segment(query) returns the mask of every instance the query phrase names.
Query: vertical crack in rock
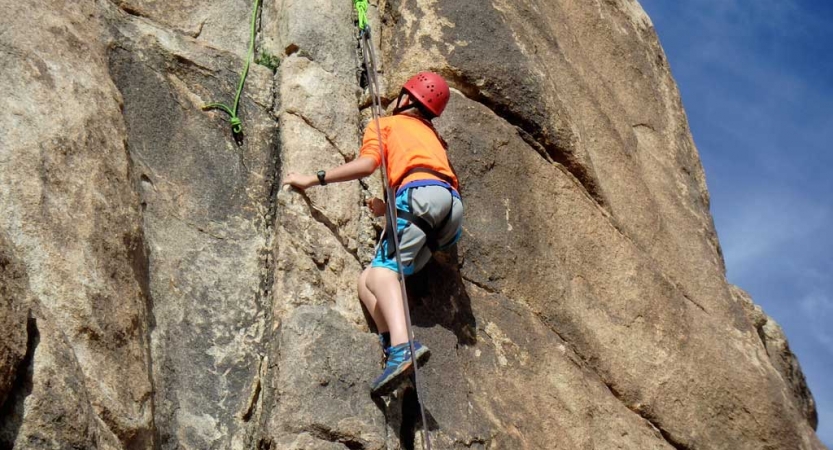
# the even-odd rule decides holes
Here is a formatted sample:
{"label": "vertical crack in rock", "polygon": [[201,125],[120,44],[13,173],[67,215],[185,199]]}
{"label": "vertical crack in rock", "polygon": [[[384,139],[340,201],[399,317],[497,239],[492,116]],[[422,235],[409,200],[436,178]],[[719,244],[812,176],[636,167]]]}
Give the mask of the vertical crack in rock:
{"label": "vertical crack in rock", "polygon": [[[487,103],[479,100],[482,96],[478,93],[474,94],[463,92],[469,100],[483,105],[498,117],[514,127],[522,139],[548,163],[557,163],[557,167],[568,176],[574,180],[589,200],[594,202],[600,212],[623,239],[627,241],[636,248],[641,248],[609,212],[605,207],[604,202],[599,200],[580,178],[568,166],[552,157],[552,152],[547,150],[544,145],[535,138],[521,126],[513,123],[510,118],[502,114]],[[658,266],[654,269],[659,274],[680,293],[682,297],[703,312],[709,314],[708,310],[701,304],[693,299],[684,289],[684,287]],[[493,289],[472,279],[465,278],[466,280],[489,292],[495,293]],[[478,89],[473,85],[471,89]]]}
{"label": "vertical crack in rock", "polygon": [[459,92],[469,100],[483,106],[515,129],[521,139],[549,164],[552,164],[567,176],[579,189],[589,201],[593,202],[608,221],[617,231],[621,235],[630,242],[636,244],[612,215],[600,190],[592,176],[582,164],[575,158],[574,153],[563,148],[564,144],[550,143],[541,137],[537,137],[534,129],[538,126],[512,112],[507,108],[496,105],[480,92],[478,87],[462,79],[458,76],[448,76],[449,81],[459,88]]}
{"label": "vertical crack in rock", "polygon": [[[523,141],[535,150],[547,163],[552,164],[557,163],[550,155],[544,147],[530,134],[520,126],[515,126],[516,131]],[[495,112],[492,110],[493,114]],[[502,119],[506,120],[505,118]]]}
{"label": "vertical crack in rock", "polygon": [[[130,257],[132,272],[140,288],[141,293],[144,299],[144,313],[146,322],[144,326],[143,347],[147,364],[147,371],[151,392],[155,392],[155,386],[153,360],[151,348],[153,331],[156,326],[156,319],[154,309],[154,304],[150,286],[149,250],[145,239],[144,228],[144,210],[146,206],[146,202],[141,202],[140,214],[142,215],[142,224],[135,235],[125,237],[125,245],[128,250]],[[155,405],[155,396],[151,394],[148,400],[150,408],[150,428],[152,447],[157,448],[159,441],[158,430],[155,425],[156,410]],[[132,161],[128,156],[129,171],[132,173],[134,167]],[[147,178],[144,174],[140,177],[143,184]]]}
{"label": "vertical crack in rock", "polygon": [[[131,154],[128,141],[126,138],[124,144],[125,159],[127,163],[127,179],[132,181],[135,194],[139,201],[138,210],[139,219],[137,228],[123,237],[123,243],[127,251],[131,270],[143,300],[145,322],[143,326],[144,332],[140,337],[143,341],[143,349],[147,364],[148,382],[150,386],[150,394],[148,400],[150,412],[149,437],[151,448],[155,449],[159,447],[160,437],[155,423],[156,415],[156,400],[154,394],[156,388],[154,376],[154,362],[152,352],[152,340],[153,332],[157,325],[151,288],[150,253],[145,233],[145,212],[147,208],[147,203],[142,195],[143,189],[153,189],[153,183],[150,177],[144,173],[137,176],[137,166]],[[110,77],[115,85],[116,81],[111,72]]]}
{"label": "vertical crack in rock", "polygon": [[[117,35],[119,54],[111,56],[111,76],[124,97],[124,111],[130,138],[129,159],[141,204],[140,210],[142,227],[128,243],[134,274],[144,296],[146,317],[144,342],[152,393],[150,403],[154,448],[169,445],[179,438],[178,446],[198,441],[202,433],[209,438],[223,432],[225,442],[253,442],[263,386],[259,372],[264,360],[262,327],[269,323],[273,282],[273,233],[277,207],[275,198],[279,187],[280,162],[272,129],[277,123],[270,113],[267,120],[259,122],[257,117],[274,106],[274,95],[269,96],[267,89],[274,89],[274,79],[262,77],[262,68],[253,66],[240,104],[250,133],[248,149],[236,150],[233,155],[221,152],[222,141],[209,141],[217,127],[198,109],[207,91],[216,92],[226,84],[217,82],[239,58],[182,40],[167,28],[145,30],[142,23],[112,23]],[[164,248],[155,256],[157,239],[167,231],[168,218],[203,235],[197,240],[216,239],[220,264],[236,257],[244,260],[246,282],[229,287],[243,302],[226,316],[211,313],[174,330],[172,316],[161,314],[172,309],[164,289],[156,290],[162,279],[178,269],[164,266],[172,248]],[[197,165],[219,181],[216,192],[206,189],[190,198],[185,184],[175,197],[161,194],[153,182],[167,182],[171,191],[177,175],[191,183]],[[169,123],[189,125],[174,133],[154,135],[142,134],[150,122],[142,112],[155,102],[169,104],[168,99],[178,103],[165,110]],[[199,145],[210,148],[209,157],[219,155],[225,163],[198,160],[190,167],[186,161],[169,162],[152,152],[166,147],[170,150],[159,155]],[[243,347],[228,348],[241,358],[222,363],[230,367],[225,373],[208,370],[204,361],[185,360],[184,355],[219,359],[227,338],[246,340]],[[203,329],[220,336],[210,354],[185,345],[182,338],[191,339],[180,328]],[[205,380],[213,376],[233,387],[217,387],[219,407],[201,405],[197,416],[189,409],[191,400],[203,401],[199,395],[190,395],[204,385],[211,394],[216,388]],[[180,220],[190,211],[182,205],[193,200],[187,207],[203,206],[197,202],[210,201],[220,207],[216,216],[209,212],[199,220]],[[179,382],[177,359],[194,366],[195,381]],[[182,147],[175,139],[199,129],[200,124],[206,124],[206,130]],[[186,296],[193,298],[200,295],[200,280],[188,276],[191,281]],[[187,422],[202,424],[212,420],[215,424],[185,434]],[[233,323],[225,318],[250,310],[252,315]],[[245,227],[223,221],[240,216],[246,221]],[[158,86],[147,78],[170,82],[171,86]],[[148,91],[144,96],[135,94],[140,89]],[[226,65],[213,68],[215,60]],[[164,171],[173,164],[170,174]],[[186,151],[183,160],[191,156]]]}
{"label": "vertical crack in rock", "polygon": [[271,298],[274,281],[274,230],[276,225],[277,215],[277,203],[276,199],[280,183],[279,175],[281,163],[276,145],[273,149],[273,153],[271,158],[272,162],[269,192],[268,206],[263,217],[265,241],[265,245],[261,250],[260,259],[262,263],[260,278],[259,295],[258,303],[267,308],[267,324],[271,316]]}
{"label": "vertical crack in rock", "polygon": [[402,410],[399,434],[400,443],[405,450],[415,450],[416,436],[418,427],[421,427],[421,420],[419,412],[419,403],[416,392],[413,388],[409,387],[402,392],[401,405]]}
{"label": "vertical crack in rock", "polygon": [[252,386],[251,392],[244,411],[240,415],[240,419],[245,422],[249,422],[259,400],[262,387],[262,380],[261,376],[264,364],[263,365],[265,357],[261,356],[256,376]]}
{"label": "vertical crack in rock", "polygon": [[[266,204],[261,218],[264,243],[258,254],[261,263],[256,303],[264,313],[264,323],[267,329],[262,335],[262,339],[271,339],[269,329],[272,322],[272,300],[274,284],[275,256],[275,230],[277,225],[278,207],[277,196],[280,189],[280,176],[282,165],[280,154],[280,139],[272,139],[268,149],[269,172],[265,181],[268,186]],[[269,358],[261,353],[258,357],[258,366],[245,409],[239,417],[244,422],[251,422],[257,414],[262,415],[263,411],[258,412],[258,407],[263,408],[264,383],[269,372]],[[271,102],[266,109],[266,115],[274,125],[276,132],[279,127],[279,121],[274,113],[277,107],[279,91],[273,70],[270,87],[271,91]],[[257,420],[249,426],[248,441],[250,446],[257,443],[257,448],[267,449],[271,448],[271,442],[266,442]],[[263,5],[257,13],[255,41],[255,56],[259,50],[262,39]],[[268,345],[268,341],[259,343],[262,349]]]}
{"label": "vertical crack in rock", "polygon": [[[268,324],[271,317],[271,298],[274,281],[274,231],[277,225],[278,206],[277,197],[280,187],[280,176],[282,165],[282,161],[280,157],[280,140],[276,139],[269,149],[270,172],[266,181],[269,184],[267,206],[262,217],[265,244],[261,252],[260,258],[262,262],[260,286],[258,303],[266,307],[266,320]],[[278,90],[273,76],[272,87],[272,103],[266,113],[274,123],[277,131],[279,122],[274,113],[278,100]]]}

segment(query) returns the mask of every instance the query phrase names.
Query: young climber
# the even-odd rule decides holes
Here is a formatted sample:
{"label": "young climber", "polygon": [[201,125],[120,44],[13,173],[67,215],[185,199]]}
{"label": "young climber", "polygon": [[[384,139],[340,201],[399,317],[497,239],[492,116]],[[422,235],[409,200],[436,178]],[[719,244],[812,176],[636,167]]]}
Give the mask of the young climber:
{"label": "young climber", "polygon": [[[387,170],[386,177],[395,194],[395,206],[397,210],[397,228],[403,272],[407,276],[419,271],[429,260],[434,251],[448,248],[459,240],[462,232],[463,209],[457,178],[448,160],[445,143],[429,120],[441,115],[450,97],[448,85],[439,75],[429,72],[421,72],[407,81],[400,92],[392,116],[379,118],[379,125]],[[391,221],[377,247],[375,256],[369,268],[363,271],[358,280],[358,295],[374,320],[387,359],[384,371],[370,386],[373,394],[384,394],[393,390],[412,368],[410,349],[403,302],[393,244],[389,231],[392,227]],[[375,122],[371,122],[365,131],[359,158],[327,171],[319,171],[316,175],[288,174],[283,183],[302,190],[312,186],[358,179],[372,174],[382,163],[379,147],[379,134]],[[380,199],[372,198],[367,204],[377,217],[385,214],[386,206]],[[429,349],[415,340],[414,346],[418,363],[428,358]]]}

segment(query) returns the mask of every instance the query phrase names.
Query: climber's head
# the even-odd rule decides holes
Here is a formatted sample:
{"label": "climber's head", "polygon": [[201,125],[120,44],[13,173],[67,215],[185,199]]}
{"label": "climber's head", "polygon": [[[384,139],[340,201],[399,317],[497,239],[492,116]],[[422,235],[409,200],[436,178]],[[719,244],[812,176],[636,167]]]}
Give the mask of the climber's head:
{"label": "climber's head", "polygon": [[394,110],[394,114],[416,107],[425,118],[432,119],[441,115],[447,104],[450,97],[450,93],[448,85],[442,77],[432,72],[420,72],[408,80],[402,87],[396,106]]}

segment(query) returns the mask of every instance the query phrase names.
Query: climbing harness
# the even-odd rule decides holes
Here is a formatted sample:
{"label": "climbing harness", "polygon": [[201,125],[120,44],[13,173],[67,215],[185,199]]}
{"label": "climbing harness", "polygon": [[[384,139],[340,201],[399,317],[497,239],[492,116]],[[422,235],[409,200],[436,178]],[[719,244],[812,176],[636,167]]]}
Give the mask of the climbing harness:
{"label": "climbing harness", "polygon": [[[426,236],[426,245],[433,253],[444,248],[449,244],[440,242],[438,234],[447,226],[453,215],[453,199],[452,205],[445,217],[436,224],[436,226],[432,226],[427,220],[413,213],[413,200],[412,202],[413,189],[408,190],[407,203],[411,211],[403,209],[397,208],[397,218],[404,220],[419,228]],[[388,258],[393,256],[389,249]],[[449,195],[452,196],[451,191],[448,190]]]}
{"label": "climbing harness", "polygon": [[425,167],[421,167],[417,166],[410,169],[403,174],[393,183],[393,189],[397,190],[401,187],[401,182],[411,175],[415,173],[427,173],[438,178],[446,183],[450,186],[454,185],[453,184],[453,178],[443,173],[433,169]]}
{"label": "climbing harness", "polygon": [[230,123],[233,135],[238,144],[241,142],[242,132],[242,122],[237,114],[240,98],[254,52],[257,13],[261,0],[255,0],[254,6],[251,19],[250,34],[250,41],[247,55],[243,70],[241,74],[234,102],[231,108],[223,103],[215,102],[206,104],[201,107],[202,110],[220,109],[227,113],[230,117]]}
{"label": "climbing harness", "polygon": [[408,302],[404,270],[402,263],[398,236],[396,232],[397,214],[397,209],[393,200],[395,193],[387,179],[387,166],[382,141],[381,129],[379,120],[382,110],[376,66],[376,61],[371,37],[371,33],[366,14],[368,6],[368,0],[353,0],[358,17],[357,23],[359,30],[358,38],[361,49],[363,63],[368,73],[367,80],[372,100],[372,117],[376,127],[381,161],[381,169],[385,191],[388,222],[385,233],[392,236],[406,321],[406,331],[409,339],[410,353],[413,367],[414,383],[423,426],[423,445],[427,450],[431,450],[431,444],[425,412],[422,400],[419,394],[420,388],[419,369],[417,360]]}
{"label": "climbing harness", "polygon": [[[413,190],[408,190],[408,197],[407,204],[411,211],[399,208],[396,209],[397,213],[397,218],[403,219],[419,228],[426,235],[426,246],[430,249],[432,253],[442,249],[449,245],[439,242],[438,235],[445,227],[451,219],[453,214],[453,201],[451,207],[445,217],[433,226],[425,219],[411,212],[413,208],[412,196]],[[403,174],[393,183],[392,191],[399,195],[400,191],[401,182],[414,173],[427,173],[445,182],[448,186],[449,195],[453,196],[450,186],[454,185],[453,178],[436,170],[425,167],[413,167]],[[392,259],[395,247],[388,237],[388,252],[387,257]]]}

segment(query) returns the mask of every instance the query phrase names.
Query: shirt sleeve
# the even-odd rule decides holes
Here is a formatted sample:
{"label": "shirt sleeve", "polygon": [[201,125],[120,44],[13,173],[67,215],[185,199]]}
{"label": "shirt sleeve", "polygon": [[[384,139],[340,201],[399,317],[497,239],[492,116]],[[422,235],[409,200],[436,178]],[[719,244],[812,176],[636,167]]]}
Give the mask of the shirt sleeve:
{"label": "shirt sleeve", "polygon": [[[375,121],[371,121],[365,130],[359,156],[372,158],[375,162],[377,168],[381,163],[381,156],[379,152],[379,139],[378,141],[379,134],[377,130]],[[380,122],[382,133],[383,141],[384,143],[387,133],[387,128]]]}

